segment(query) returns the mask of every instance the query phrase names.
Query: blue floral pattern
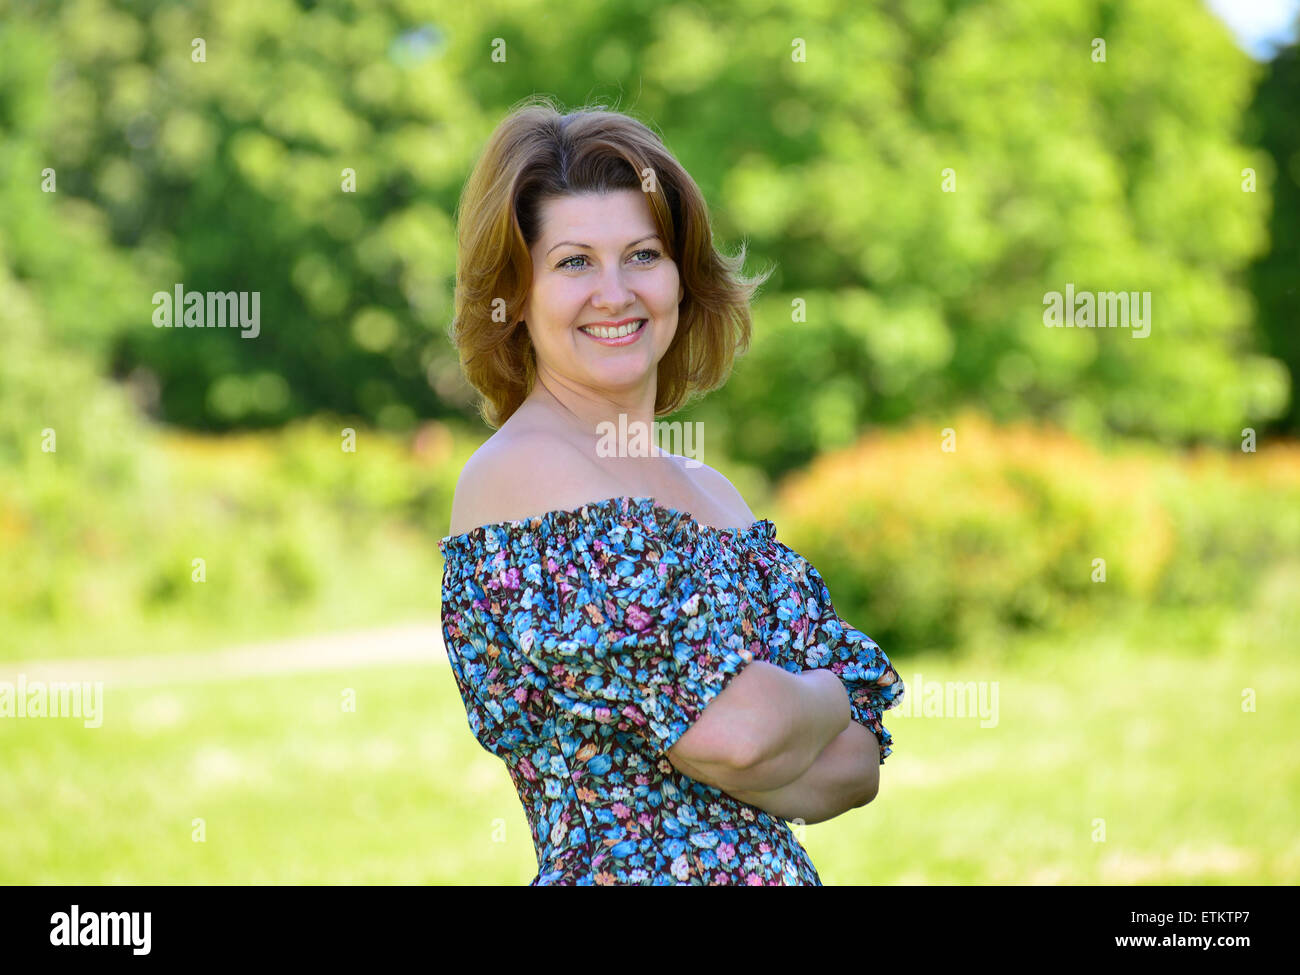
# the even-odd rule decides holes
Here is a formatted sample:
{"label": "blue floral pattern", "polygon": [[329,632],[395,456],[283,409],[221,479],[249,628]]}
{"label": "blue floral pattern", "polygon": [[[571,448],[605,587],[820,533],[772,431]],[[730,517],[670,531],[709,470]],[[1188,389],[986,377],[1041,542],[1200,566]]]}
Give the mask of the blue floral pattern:
{"label": "blue floral pattern", "polygon": [[893,749],[880,715],[902,701],[904,686],[880,646],[835,614],[828,589],[815,567],[781,542],[768,518],[741,529],[714,528],[648,497],[615,497],[522,520],[498,522],[443,539],[442,625],[447,653],[473,734],[483,747],[504,761],[524,806],[540,866],[530,885],[658,885],[681,884],[822,885],[817,870],[785,821],[679,772],[665,754],[745,664],[762,659],[792,672],[826,667],[839,675],[849,691],[852,717],[875,733],[882,763]]}

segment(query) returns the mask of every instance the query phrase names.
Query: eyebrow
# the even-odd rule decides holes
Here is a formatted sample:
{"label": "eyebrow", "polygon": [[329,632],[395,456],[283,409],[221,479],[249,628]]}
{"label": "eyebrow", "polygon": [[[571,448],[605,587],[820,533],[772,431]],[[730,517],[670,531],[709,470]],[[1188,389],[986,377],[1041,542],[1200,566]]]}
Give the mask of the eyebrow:
{"label": "eyebrow", "polygon": [[[547,251],[547,255],[560,246],[569,245],[581,248],[590,249],[594,249],[593,245],[569,241],[561,241]],[[642,242],[653,239],[659,239],[659,234],[652,234],[634,241],[625,246],[624,250]]]}

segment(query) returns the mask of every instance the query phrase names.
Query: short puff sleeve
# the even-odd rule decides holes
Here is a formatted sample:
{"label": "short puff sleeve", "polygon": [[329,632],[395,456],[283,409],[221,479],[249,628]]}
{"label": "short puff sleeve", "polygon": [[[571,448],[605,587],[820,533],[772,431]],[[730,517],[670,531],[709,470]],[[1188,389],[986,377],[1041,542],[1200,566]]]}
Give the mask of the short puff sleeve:
{"label": "short puff sleeve", "polygon": [[801,563],[811,597],[806,599],[802,611],[808,621],[801,643],[803,669],[830,669],[845,684],[850,700],[851,718],[871,730],[878,740],[881,765],[892,750],[892,736],[882,722],[883,712],[902,703],[905,687],[884,651],[866,634],[845,622],[835,611],[828,586],[818,570],[806,559],[786,547],[786,552]]}

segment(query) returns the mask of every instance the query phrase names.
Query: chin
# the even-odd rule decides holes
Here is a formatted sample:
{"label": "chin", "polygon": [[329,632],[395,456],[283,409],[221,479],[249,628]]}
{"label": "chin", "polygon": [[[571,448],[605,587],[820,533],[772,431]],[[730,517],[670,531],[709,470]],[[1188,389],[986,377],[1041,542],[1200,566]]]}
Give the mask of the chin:
{"label": "chin", "polygon": [[593,386],[613,390],[624,390],[638,388],[654,377],[657,372],[653,369],[637,368],[613,371],[605,371],[592,376]]}

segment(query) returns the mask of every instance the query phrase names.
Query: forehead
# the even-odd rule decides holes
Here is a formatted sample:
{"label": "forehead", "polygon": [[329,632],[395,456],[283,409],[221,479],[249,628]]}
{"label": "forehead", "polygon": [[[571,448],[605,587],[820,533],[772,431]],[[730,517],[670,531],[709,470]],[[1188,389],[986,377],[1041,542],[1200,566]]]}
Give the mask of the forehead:
{"label": "forehead", "polygon": [[633,236],[656,232],[652,213],[643,193],[638,190],[620,190],[601,194],[585,193],[549,199],[544,202],[541,209],[542,229],[541,245],[548,248],[555,241],[563,239],[579,240],[595,244],[607,238],[610,243],[621,244],[626,233],[635,232]]}

